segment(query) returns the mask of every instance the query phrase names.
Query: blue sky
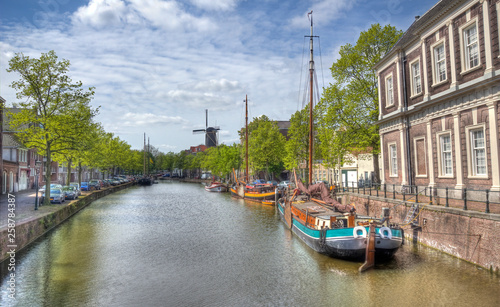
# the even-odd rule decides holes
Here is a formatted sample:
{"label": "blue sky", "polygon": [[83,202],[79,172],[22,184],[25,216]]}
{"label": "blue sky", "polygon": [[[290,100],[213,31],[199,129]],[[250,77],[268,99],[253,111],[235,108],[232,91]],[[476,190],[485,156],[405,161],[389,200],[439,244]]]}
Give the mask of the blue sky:
{"label": "blue sky", "polygon": [[94,86],[96,93],[92,102],[93,107],[100,106],[100,113],[96,120],[102,123],[107,132],[112,132],[136,149],[142,148],[144,132],[150,139],[150,143],[164,152],[176,152],[204,143],[204,135],[193,135],[192,130],[205,127],[205,109],[209,109],[209,125],[220,126],[219,142],[229,144],[238,141],[237,131],[244,125],[244,97],[248,94],[250,119],[264,114],[275,120],[286,120],[304,104],[301,91],[307,71],[308,45],[304,38],[311,29],[306,13],[313,10],[314,34],[320,36],[320,40],[315,42],[315,58],[320,89],[331,82],[329,68],[338,57],[340,46],[355,42],[360,32],[368,29],[372,23],[389,24],[406,31],[417,15],[422,15],[439,1],[435,0],[395,0],[381,1],[359,0],[312,0],[306,1],[266,0],[185,0],[181,1],[147,0],[0,0],[0,94],[9,105],[16,101],[15,92],[9,86],[19,76],[6,72],[9,59],[18,51],[34,58],[53,49],[60,58],[71,61],[69,74],[74,81],[81,80],[85,87]]}

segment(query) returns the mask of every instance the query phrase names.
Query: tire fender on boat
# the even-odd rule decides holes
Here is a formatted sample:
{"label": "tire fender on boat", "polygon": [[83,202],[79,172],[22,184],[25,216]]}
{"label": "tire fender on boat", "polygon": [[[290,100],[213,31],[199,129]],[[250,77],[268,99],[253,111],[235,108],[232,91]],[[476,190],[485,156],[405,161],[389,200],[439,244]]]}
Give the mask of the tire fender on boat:
{"label": "tire fender on boat", "polygon": [[379,234],[382,239],[392,239],[392,233],[391,229],[385,226],[379,229]]}
{"label": "tire fender on boat", "polygon": [[[361,226],[357,226],[353,228],[353,234],[354,238],[360,238],[358,237],[366,238],[367,236],[367,232],[365,228],[366,227]],[[357,231],[361,231],[362,232],[361,235],[357,233],[359,232]]]}

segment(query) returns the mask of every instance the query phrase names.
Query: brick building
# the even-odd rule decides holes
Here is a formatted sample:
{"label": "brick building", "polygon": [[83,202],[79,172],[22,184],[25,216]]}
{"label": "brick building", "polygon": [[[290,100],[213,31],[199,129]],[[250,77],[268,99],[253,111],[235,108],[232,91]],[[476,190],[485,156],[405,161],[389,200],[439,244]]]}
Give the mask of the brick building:
{"label": "brick building", "polygon": [[414,22],[395,45],[376,66],[379,89],[379,120],[382,156],[381,165],[381,183],[459,189],[468,188],[500,191],[499,127],[500,79],[500,0],[442,0]]}

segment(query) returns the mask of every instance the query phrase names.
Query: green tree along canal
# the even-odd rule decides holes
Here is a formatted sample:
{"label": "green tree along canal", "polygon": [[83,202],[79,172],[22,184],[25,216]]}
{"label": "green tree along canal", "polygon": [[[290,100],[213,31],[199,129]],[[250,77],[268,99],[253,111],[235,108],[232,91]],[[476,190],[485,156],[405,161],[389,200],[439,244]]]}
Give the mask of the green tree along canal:
{"label": "green tree along canal", "polygon": [[396,255],[394,260],[363,274],[357,273],[360,264],[333,259],[314,252],[290,232],[279,219],[274,207],[233,199],[227,194],[207,193],[200,184],[161,183],[148,187],[135,187],[112,194],[96,201],[69,220],[16,255],[16,301],[9,299],[7,293],[8,271],[2,266],[0,306],[37,306],[317,306],[500,306],[500,278],[465,262],[424,247],[407,244]]}

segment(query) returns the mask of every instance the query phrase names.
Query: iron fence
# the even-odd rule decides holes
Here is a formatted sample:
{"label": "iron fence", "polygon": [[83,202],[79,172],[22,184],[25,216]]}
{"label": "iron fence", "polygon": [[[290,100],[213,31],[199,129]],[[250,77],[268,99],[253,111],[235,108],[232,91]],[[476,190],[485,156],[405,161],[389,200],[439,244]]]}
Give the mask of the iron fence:
{"label": "iron fence", "polygon": [[444,187],[434,187],[410,185],[380,184],[368,182],[362,185],[357,182],[349,182],[348,186],[340,188],[336,186],[335,191],[338,193],[345,192],[349,192],[380,197],[419,203],[430,203],[435,205],[489,213],[493,213],[500,214],[500,191],[467,188],[459,189]]}

